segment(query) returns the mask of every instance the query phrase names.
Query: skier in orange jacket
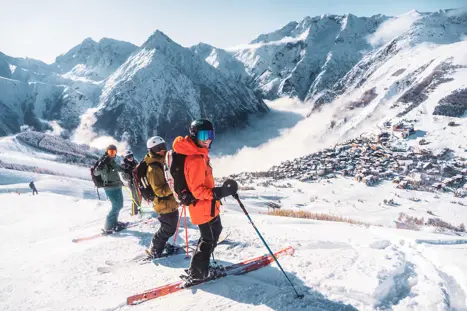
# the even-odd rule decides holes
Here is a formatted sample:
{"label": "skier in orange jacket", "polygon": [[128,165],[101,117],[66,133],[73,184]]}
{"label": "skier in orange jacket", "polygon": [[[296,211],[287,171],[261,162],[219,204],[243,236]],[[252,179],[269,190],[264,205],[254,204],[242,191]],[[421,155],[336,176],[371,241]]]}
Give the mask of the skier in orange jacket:
{"label": "skier in orange jacket", "polygon": [[196,200],[188,206],[192,223],[198,225],[201,234],[196,251],[192,258],[188,274],[194,280],[200,280],[208,278],[210,257],[216,246],[222,230],[221,220],[219,214],[220,208],[220,204],[219,200],[224,197],[222,187],[215,187],[209,156],[209,150],[214,137],[214,129],[212,123],[207,120],[202,119],[193,121],[190,127],[189,136],[184,137],[178,136],[173,143],[173,150],[177,153],[186,155],[184,170],[185,177],[188,188]]}

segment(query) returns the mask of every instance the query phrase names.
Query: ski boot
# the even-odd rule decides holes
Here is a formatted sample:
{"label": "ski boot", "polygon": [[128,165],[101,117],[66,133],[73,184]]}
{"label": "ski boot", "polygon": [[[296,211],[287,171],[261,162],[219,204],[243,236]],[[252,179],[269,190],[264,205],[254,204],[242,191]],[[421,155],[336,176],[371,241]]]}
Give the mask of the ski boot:
{"label": "ski boot", "polygon": [[114,233],[115,232],[111,229],[100,229],[102,230],[102,234],[105,235],[109,235]]}
{"label": "ski boot", "polygon": [[118,232],[123,230],[126,229],[129,223],[127,222],[116,222],[118,223],[114,226],[113,230],[114,232]]}
{"label": "ski boot", "polygon": [[145,261],[153,260],[159,258],[164,257],[162,253],[163,252],[158,252],[153,249],[146,249],[145,251],[148,257],[143,260]]}
{"label": "ski boot", "polygon": [[171,255],[175,254],[179,252],[180,248],[174,245],[167,243],[166,243],[165,247],[165,251],[167,255]]}
{"label": "ski boot", "polygon": [[207,273],[205,277],[193,277],[192,273],[191,273],[190,269],[186,269],[184,270],[186,274],[187,275],[180,275],[180,278],[184,281],[185,281],[182,287],[185,288],[193,286],[202,283],[219,278],[220,277],[225,275],[225,272],[216,267],[210,266]]}

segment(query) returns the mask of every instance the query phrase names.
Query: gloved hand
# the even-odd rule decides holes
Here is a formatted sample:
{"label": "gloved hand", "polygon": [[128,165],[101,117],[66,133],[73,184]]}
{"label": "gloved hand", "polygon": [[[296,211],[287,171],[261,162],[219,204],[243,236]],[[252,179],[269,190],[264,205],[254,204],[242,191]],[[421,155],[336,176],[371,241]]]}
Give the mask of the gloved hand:
{"label": "gloved hand", "polygon": [[214,187],[212,190],[214,199],[217,200],[219,200],[225,197],[223,193],[223,187]]}
{"label": "gloved hand", "polygon": [[97,167],[100,169],[102,169],[105,165],[109,163],[111,159],[106,153],[101,159],[100,162]]}
{"label": "gloved hand", "polygon": [[231,179],[228,179],[224,182],[222,187],[215,187],[212,189],[214,198],[217,200],[219,200],[222,198],[232,195],[236,194],[238,190],[238,185],[236,181]]}
{"label": "gloved hand", "polygon": [[238,190],[238,184],[235,180],[231,179],[226,179],[228,180],[224,181],[223,186],[222,185],[224,196],[228,196],[236,194]]}

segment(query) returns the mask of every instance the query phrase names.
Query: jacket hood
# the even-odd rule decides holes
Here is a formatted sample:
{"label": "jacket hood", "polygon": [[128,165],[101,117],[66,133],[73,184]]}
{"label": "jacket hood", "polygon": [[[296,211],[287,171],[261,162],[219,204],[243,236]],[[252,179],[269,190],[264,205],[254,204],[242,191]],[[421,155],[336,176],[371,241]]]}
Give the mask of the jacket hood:
{"label": "jacket hood", "polygon": [[180,154],[189,155],[200,155],[207,156],[209,151],[207,148],[201,148],[197,146],[189,136],[182,137],[180,136],[174,140],[173,145],[173,150],[178,153]]}
{"label": "jacket hood", "polygon": [[147,153],[144,159],[144,160],[147,164],[151,164],[157,162],[158,162],[163,165],[164,163],[164,157],[158,155],[154,155],[151,153]]}

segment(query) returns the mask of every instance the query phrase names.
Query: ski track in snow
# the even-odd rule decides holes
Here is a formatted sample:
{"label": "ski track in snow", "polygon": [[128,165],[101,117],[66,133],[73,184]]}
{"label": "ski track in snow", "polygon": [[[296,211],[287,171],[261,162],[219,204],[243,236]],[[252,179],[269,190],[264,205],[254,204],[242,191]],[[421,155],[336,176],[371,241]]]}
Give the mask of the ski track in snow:
{"label": "ski track in snow", "polygon": [[[127,296],[175,281],[190,262],[182,255],[161,260],[154,264],[129,264],[132,258],[141,254],[148,245],[159,225],[141,225],[111,237],[105,237],[76,244],[70,242],[74,238],[99,233],[110,204],[106,201],[97,201],[97,194],[90,195],[92,188],[91,182],[75,178],[2,170],[0,174],[8,176],[10,184],[0,185],[0,236],[15,236],[0,243],[0,253],[9,255],[0,258],[0,310],[30,309],[50,310],[156,310],[170,305],[173,310],[199,309],[204,310],[416,310],[466,310],[466,239],[446,237],[427,230],[417,232],[390,228],[400,212],[408,212],[418,217],[425,215],[428,209],[449,222],[467,222],[462,206],[449,202],[448,194],[441,194],[435,199],[431,193],[415,193],[421,199],[418,203],[410,200],[414,193],[396,189],[389,183],[369,188],[348,179],[337,178],[330,183],[302,183],[291,180],[280,181],[277,185],[289,183],[291,188],[255,186],[256,190],[242,191],[240,195],[260,231],[273,250],[292,245],[296,250],[295,256],[280,258],[281,263],[297,289],[305,294],[304,300],[296,300],[288,283],[275,264],[246,275],[233,276],[136,306],[126,306],[124,302]],[[267,253],[265,248],[233,200],[227,199],[224,205],[222,219],[224,227],[231,231],[229,239],[217,247],[216,258],[223,265]],[[266,216],[267,203],[278,199],[284,208],[325,212],[385,226],[369,227],[311,220]],[[188,222],[189,242],[195,243],[199,235],[197,227]],[[129,208],[131,201],[125,192],[125,207],[121,214],[122,220],[131,220]],[[394,207],[381,206],[383,197],[394,197],[401,205]],[[27,185],[30,178],[35,179],[40,196],[32,196]],[[184,243],[185,231],[181,229],[177,237],[178,243]],[[21,195],[7,192],[19,188]],[[71,170],[81,176],[80,169]]]}
{"label": "ski track in snow", "polygon": [[[267,216],[256,213],[265,207],[250,208],[250,202],[258,199],[251,195],[241,195],[256,225],[273,250],[292,245],[296,250],[294,257],[284,257],[279,260],[298,291],[306,294],[303,300],[295,299],[292,289],[275,264],[246,275],[230,277],[135,306],[126,306],[125,300],[127,296],[176,280],[189,263],[183,254],[151,264],[123,264],[144,251],[158,225],[142,225],[113,237],[107,237],[76,244],[70,242],[72,238],[92,234],[100,229],[109,205],[106,201],[87,200],[77,197],[44,191],[37,198],[30,195],[0,194],[0,202],[10,202],[0,210],[0,235],[16,237],[1,243],[0,252],[10,254],[0,259],[1,280],[0,295],[0,310],[157,310],[171,305],[171,310],[418,310],[465,310],[465,282],[456,274],[442,268],[448,261],[443,260],[437,265],[424,252],[424,248],[463,247],[463,244],[447,245],[420,244],[420,241],[437,241],[435,233],[417,232],[381,227],[366,227],[337,223]],[[216,258],[223,265],[266,253],[265,248],[233,200],[226,200],[222,217],[223,225],[231,231],[229,239],[217,247]],[[199,237],[196,227],[189,224],[189,240],[193,242]],[[130,200],[126,198],[126,205],[121,217],[128,221]],[[258,196],[264,204],[272,196],[258,190]],[[97,267],[104,267],[107,260],[114,264],[104,273],[100,273]],[[177,238],[180,243],[185,240],[183,228]],[[76,180],[77,184],[87,182]]]}

